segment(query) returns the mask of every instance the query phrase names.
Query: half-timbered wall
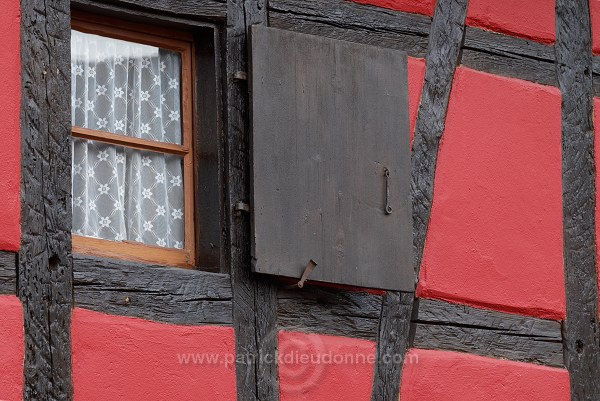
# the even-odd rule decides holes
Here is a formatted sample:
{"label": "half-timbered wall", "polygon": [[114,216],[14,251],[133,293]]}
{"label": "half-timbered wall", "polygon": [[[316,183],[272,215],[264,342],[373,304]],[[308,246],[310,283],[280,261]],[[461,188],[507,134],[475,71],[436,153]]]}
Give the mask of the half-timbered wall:
{"label": "half-timbered wall", "polygon": [[[412,400],[528,400],[579,401],[600,399],[600,346],[598,316],[598,193],[596,189],[600,117],[600,1],[594,0],[356,0],[72,0],[5,0],[0,9],[0,199],[0,400],[195,400]],[[251,274],[249,216],[233,206],[250,200],[248,87],[243,73],[248,71],[247,27],[256,24],[402,50],[409,55],[409,110],[412,144],[413,242],[418,283],[416,293],[387,292],[310,283],[302,289],[287,290],[288,283]],[[217,57],[220,64],[219,152],[222,158],[224,240],[222,273],[151,266],[70,254],[69,32],[71,7],[143,22],[194,29],[216,27],[221,47]],[[293,355],[311,355],[308,361],[298,361]]]}

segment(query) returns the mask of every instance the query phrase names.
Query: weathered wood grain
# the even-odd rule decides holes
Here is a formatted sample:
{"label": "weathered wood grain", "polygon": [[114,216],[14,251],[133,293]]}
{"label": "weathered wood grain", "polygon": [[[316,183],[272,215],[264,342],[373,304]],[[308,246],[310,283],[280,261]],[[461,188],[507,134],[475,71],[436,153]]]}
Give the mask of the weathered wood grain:
{"label": "weathered wood grain", "polygon": [[[446,114],[455,70],[459,62],[461,48],[464,38],[464,29],[468,0],[437,0],[430,33],[426,61],[426,69],[424,85],[416,124],[411,165],[411,188],[413,215],[413,242],[416,278],[419,274],[420,265],[431,211],[436,163],[439,144],[444,130]],[[398,401],[403,362],[404,358],[389,358],[390,355],[403,354],[408,347],[411,317],[413,312],[414,294],[388,292],[384,300],[380,325],[372,397],[372,401],[391,400]]]}
{"label": "weathered wood grain", "polygon": [[592,73],[593,81],[593,88],[594,96],[599,97],[600,97],[600,56],[594,54],[592,63],[593,67],[593,75]]}
{"label": "weathered wood grain", "polygon": [[562,339],[560,322],[479,309],[467,306],[448,303],[443,301],[420,299],[413,318],[414,330],[413,346],[418,348],[448,350],[467,352],[485,356],[563,367]]}
{"label": "weathered wood grain", "polygon": [[555,57],[553,46],[535,41],[522,38],[516,36],[503,34],[475,27],[466,26],[465,31],[465,35],[463,47],[494,53],[508,57],[519,56],[526,57],[553,64]]}
{"label": "weathered wood grain", "polygon": [[[124,0],[102,0],[102,2],[94,0],[95,4],[102,3],[125,7],[141,11],[147,11],[155,14],[162,13],[168,16],[172,16],[195,19],[224,19],[226,15],[227,5],[225,0]],[[76,4],[86,3],[86,0],[72,0]]]}
{"label": "weathered wood grain", "polygon": [[251,94],[252,212],[252,258],[255,272],[300,279],[309,259],[321,266],[311,273],[311,280],[363,287],[408,291],[414,291],[410,194],[410,134],[408,113],[407,56],[404,52],[266,27],[253,27],[251,34],[252,70],[250,76]]}
{"label": "weathered wood grain", "polygon": [[[427,44],[431,21],[429,17],[336,0],[319,1],[291,0],[272,0],[269,5],[269,26],[305,33],[406,51],[411,57],[425,57],[427,50]],[[462,52],[462,63],[468,67],[487,72],[553,86],[558,86],[554,64],[554,51],[553,46],[509,35],[497,33],[474,27],[467,27]]]}
{"label": "weathered wood grain", "polygon": [[277,295],[277,319],[278,327],[284,330],[305,332],[358,338],[376,341],[378,334],[378,327],[382,304],[382,296],[363,292],[305,286],[303,289],[279,289]]}
{"label": "weathered wood grain", "polygon": [[554,61],[554,50],[552,46],[512,36],[496,33],[473,27],[466,28],[461,60],[464,65],[479,70],[509,77],[522,79],[546,85],[558,86]]}
{"label": "weathered wood grain", "polygon": [[270,400],[277,401],[279,397],[278,375],[275,355],[277,348],[276,317],[276,288],[271,279],[259,277],[251,273],[250,244],[250,220],[246,213],[234,211],[234,206],[238,201],[249,202],[250,193],[249,160],[249,134],[248,129],[249,107],[247,82],[237,78],[239,72],[248,73],[248,58],[247,54],[248,32],[250,25],[267,23],[267,0],[228,0],[227,8],[226,57],[226,103],[227,157],[226,172],[228,192],[227,197],[227,224],[229,228],[229,254],[225,256],[229,262],[233,293],[233,315],[236,332],[236,353],[248,358],[238,358],[236,369],[238,398],[242,400]]}
{"label": "weathered wood grain", "polygon": [[16,286],[17,282],[16,275],[16,265],[17,261],[16,254],[11,252],[0,251],[0,294],[12,295],[16,295]]}
{"label": "weathered wood grain", "polygon": [[353,2],[334,0],[313,1],[309,0],[270,0],[269,5],[269,26],[305,33],[395,49],[404,50],[412,57],[425,57],[427,46],[427,42],[431,21],[429,17],[399,12],[376,7],[361,5]]}
{"label": "weathered wood grain", "polygon": [[156,321],[187,325],[196,325],[211,324],[228,325],[232,324],[232,295],[230,277],[224,274],[168,267],[145,265],[128,262],[74,255],[74,290],[75,306],[115,315],[131,316]]}
{"label": "weathered wood grain", "polygon": [[262,400],[279,401],[279,377],[278,364],[276,358],[272,358],[277,354],[278,346],[277,323],[277,297],[276,286],[271,278],[260,277],[256,277],[257,283],[255,287],[256,333],[257,350],[258,362],[256,374],[257,399]]}
{"label": "weathered wood grain", "polygon": [[202,13],[197,10],[194,14],[158,12],[154,11],[151,7],[145,8],[135,7],[135,4],[127,1],[119,1],[103,2],[100,0],[71,0],[71,7],[72,11],[79,11],[92,14],[97,14],[104,17],[113,17],[143,24],[154,24],[158,26],[170,27],[187,30],[191,28],[220,26],[226,14],[226,4],[218,2],[222,10],[215,14],[211,14],[209,7],[209,15],[213,15],[213,17],[205,17]]}
{"label": "weathered wood grain", "polygon": [[426,61],[426,69],[425,78],[415,130],[411,170],[412,172],[413,229],[415,264],[417,272],[420,266],[432,204],[434,187],[434,180],[439,144],[444,131],[446,114],[455,71],[459,61],[460,51],[463,40],[466,11],[468,0],[445,0],[437,2],[432,27]]}
{"label": "weathered wood grain", "polygon": [[562,94],[562,126],[563,230],[566,300],[566,320],[564,324],[564,342],[565,364],[570,373],[571,397],[572,401],[596,400],[600,392],[600,381],[597,376],[600,371],[600,356],[598,314],[598,277],[596,263],[595,218],[595,180],[592,71],[593,67],[589,0],[557,0],[556,45],[556,57],[559,86]]}
{"label": "weathered wood grain", "polygon": [[22,166],[22,238],[19,256],[18,294],[23,302],[25,337],[24,376],[24,400],[71,400],[73,392],[71,376],[71,333],[72,283],[71,238],[71,197],[70,88],[68,84],[70,75],[70,2],[66,0],[29,0],[21,2],[21,40],[22,96],[21,120]]}
{"label": "weathered wood grain", "polygon": [[411,325],[411,319],[414,299],[414,293],[387,292],[383,300],[379,329],[377,350],[371,401],[386,400],[395,400],[399,399],[403,361],[409,345],[409,336]]}

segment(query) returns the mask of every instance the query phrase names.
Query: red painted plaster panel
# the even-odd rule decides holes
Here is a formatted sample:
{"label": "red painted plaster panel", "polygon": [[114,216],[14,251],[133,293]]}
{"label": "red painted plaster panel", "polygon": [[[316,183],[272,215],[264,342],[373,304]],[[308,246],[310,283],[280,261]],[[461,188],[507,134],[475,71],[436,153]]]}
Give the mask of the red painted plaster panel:
{"label": "red painted plaster panel", "polygon": [[422,90],[423,88],[425,72],[425,59],[408,57],[408,82],[409,104],[410,131],[411,141],[412,142],[414,136],[414,132]]}
{"label": "red painted plaster panel", "polygon": [[23,373],[24,351],[24,329],[22,305],[18,299],[14,296],[1,295],[0,298],[0,400],[7,401],[19,401],[23,399]]}
{"label": "red painted plaster panel", "polygon": [[79,401],[122,400],[134,401],[195,400],[234,401],[236,397],[235,364],[235,342],[233,329],[228,327],[206,326],[196,327],[165,324],[127,317],[113,316],[76,308],[73,313],[72,330],[74,399]]}
{"label": "red painted plaster panel", "polygon": [[467,24],[502,33],[523,37],[545,43],[553,43],[555,39],[555,0],[470,0],[467,15]]}
{"label": "red painted plaster panel", "polygon": [[2,41],[0,48],[0,142],[0,196],[0,250],[18,251],[20,242],[20,90],[21,86],[20,69],[20,0],[4,0],[0,9],[0,37]]}
{"label": "red painted plaster panel", "polygon": [[359,3],[371,5],[405,12],[421,14],[431,16],[433,16],[435,5],[435,0],[352,0]]}
{"label": "red painted plaster panel", "polygon": [[418,294],[423,297],[440,299],[515,313],[558,319],[565,317],[565,301],[563,271],[561,141],[561,99],[559,89],[474,71],[461,66],[457,71],[449,105],[445,131],[440,147],[435,177],[434,199],[424,254]]}
{"label": "red painted plaster panel", "polygon": [[536,365],[452,352],[412,349],[408,354],[403,371],[401,394],[401,401],[570,401],[569,375],[566,370]]}
{"label": "red painted plaster panel", "polygon": [[371,341],[342,337],[281,331],[279,335],[279,369],[281,401],[369,401],[371,397],[375,352],[376,344]]}
{"label": "red painted plaster panel", "polygon": [[593,52],[600,55],[600,0],[590,0],[590,6],[591,20],[592,30],[593,48]]}

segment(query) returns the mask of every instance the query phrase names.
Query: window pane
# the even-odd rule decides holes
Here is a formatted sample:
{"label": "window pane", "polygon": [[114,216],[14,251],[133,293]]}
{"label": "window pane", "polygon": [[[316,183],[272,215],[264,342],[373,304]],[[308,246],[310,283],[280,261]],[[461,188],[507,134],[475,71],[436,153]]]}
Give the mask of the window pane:
{"label": "window pane", "polygon": [[73,234],[118,241],[126,240],[139,242],[150,245],[180,249],[184,247],[184,209],[183,170],[182,157],[138,150],[73,138],[73,179],[72,183],[73,205]]}
{"label": "window pane", "polygon": [[72,72],[71,70],[72,124],[75,126],[152,140],[181,144],[181,55],[177,52],[150,46],[79,32],[72,29],[71,50]]}

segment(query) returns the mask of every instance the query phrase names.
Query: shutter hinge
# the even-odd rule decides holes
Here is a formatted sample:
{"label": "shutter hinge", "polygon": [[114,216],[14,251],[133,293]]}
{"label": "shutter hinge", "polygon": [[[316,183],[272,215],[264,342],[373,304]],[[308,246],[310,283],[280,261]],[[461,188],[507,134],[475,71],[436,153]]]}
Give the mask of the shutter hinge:
{"label": "shutter hinge", "polygon": [[238,201],[235,205],[234,207],[234,211],[238,213],[242,213],[242,212],[246,213],[250,213],[250,206],[249,204],[242,201]]}
{"label": "shutter hinge", "polygon": [[233,79],[237,81],[247,81],[247,73],[244,71],[238,71],[233,74]]}

